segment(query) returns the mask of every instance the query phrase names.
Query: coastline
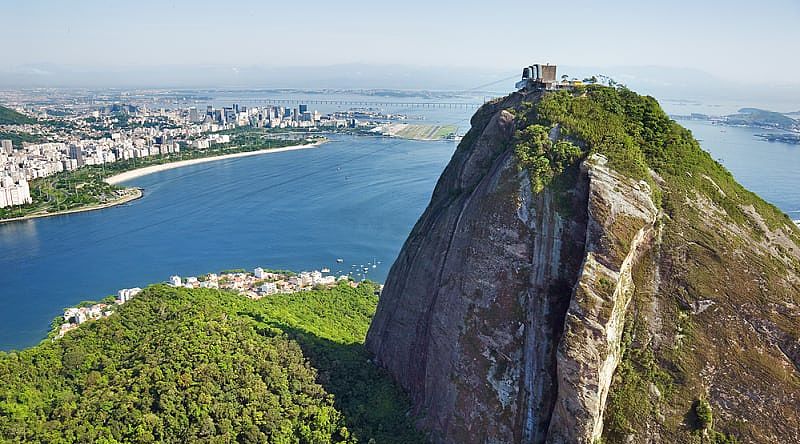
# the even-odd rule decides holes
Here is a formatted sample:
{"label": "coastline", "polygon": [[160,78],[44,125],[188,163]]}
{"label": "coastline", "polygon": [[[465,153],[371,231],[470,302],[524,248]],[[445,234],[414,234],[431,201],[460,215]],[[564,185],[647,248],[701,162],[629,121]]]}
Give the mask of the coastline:
{"label": "coastline", "polygon": [[0,219],[0,224],[54,216],[78,213],[98,210],[127,203],[143,197],[143,191],[138,188],[127,188],[128,194],[120,198],[113,201],[101,204],[50,213],[31,214],[24,216],[6,219]]}
{"label": "coastline", "polygon": [[209,162],[234,158],[289,151],[311,148],[321,145],[324,141],[307,144],[277,148],[271,148],[254,151],[226,154],[215,156],[199,158],[148,166],[127,171],[105,178],[104,181],[109,184],[114,185],[136,178],[171,169]]}
{"label": "coastline", "polygon": [[[117,185],[122,182],[158,172],[181,167],[220,160],[280,152],[297,150],[317,147],[327,140],[323,140],[314,143],[276,148],[272,148],[200,158],[149,166],[123,172],[104,179],[105,182],[111,185]],[[143,197],[143,192],[140,188],[132,187],[126,187],[127,195],[113,201],[101,204],[49,213],[32,214],[24,216],[5,219],[0,219],[0,224],[23,221],[33,219],[92,211],[103,209],[127,203]]]}

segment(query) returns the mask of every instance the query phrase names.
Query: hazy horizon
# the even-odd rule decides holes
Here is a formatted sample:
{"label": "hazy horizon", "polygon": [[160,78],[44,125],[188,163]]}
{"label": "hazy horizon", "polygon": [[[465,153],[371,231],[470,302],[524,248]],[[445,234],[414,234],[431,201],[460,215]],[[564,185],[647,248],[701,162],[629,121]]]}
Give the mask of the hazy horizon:
{"label": "hazy horizon", "polygon": [[245,0],[225,4],[203,0],[141,1],[133,3],[110,3],[97,0],[36,1],[0,3],[0,15],[6,18],[0,36],[7,43],[0,65],[0,89],[35,88],[335,88],[509,91],[522,66],[540,61],[559,64],[559,73],[579,77],[604,73],[639,91],[665,99],[708,97],[758,103],[773,103],[790,111],[800,102],[800,59],[791,56],[800,41],[800,5],[792,0],[771,0],[754,7],[751,2],[712,0],[701,3],[677,0],[668,3],[644,4],[630,0],[614,0],[600,4],[586,0],[560,4],[502,0],[490,3],[442,1],[433,3],[416,0],[387,5],[348,0],[337,2],[276,3]]}

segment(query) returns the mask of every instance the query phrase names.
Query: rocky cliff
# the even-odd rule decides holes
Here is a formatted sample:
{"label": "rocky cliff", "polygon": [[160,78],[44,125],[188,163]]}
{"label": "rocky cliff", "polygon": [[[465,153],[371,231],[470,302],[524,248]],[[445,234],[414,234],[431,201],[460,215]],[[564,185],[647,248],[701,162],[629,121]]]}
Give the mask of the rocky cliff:
{"label": "rocky cliff", "polygon": [[[367,338],[367,347],[413,399],[420,426],[438,443],[736,442],[800,442],[800,323],[798,232],[786,217],[737,185],[726,171],[703,152],[689,134],[666,117],[654,101],[623,90],[595,87],[583,91],[554,93],[519,92],[481,107],[437,185],[428,207],[412,231],[390,273]],[[581,148],[579,158],[566,156],[570,146]]]}

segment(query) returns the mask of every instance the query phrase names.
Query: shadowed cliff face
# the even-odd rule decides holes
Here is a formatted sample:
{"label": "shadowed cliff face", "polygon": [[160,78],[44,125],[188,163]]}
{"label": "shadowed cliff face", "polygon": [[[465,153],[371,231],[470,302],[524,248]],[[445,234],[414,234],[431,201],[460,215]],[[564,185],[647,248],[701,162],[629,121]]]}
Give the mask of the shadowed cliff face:
{"label": "shadowed cliff face", "polygon": [[[440,179],[428,209],[417,224],[392,269],[367,340],[367,345],[413,397],[426,425],[439,440],[451,442],[544,442],[548,436],[558,436],[558,442],[573,442],[572,431],[594,437],[602,420],[602,407],[618,356],[621,315],[628,306],[616,283],[628,284],[633,252],[619,250],[616,244],[640,242],[642,227],[651,225],[655,212],[647,191],[626,182],[603,166],[600,157],[573,168],[574,182],[570,193],[557,195],[549,190],[532,195],[528,174],[517,169],[512,143],[514,116],[503,110],[522,98],[514,95],[507,100],[483,109],[473,118],[473,127]],[[618,238],[609,235],[606,226],[617,221],[630,224]],[[555,407],[557,422],[568,421],[570,432],[550,425]],[[569,337],[581,340],[561,342],[566,317],[570,324]],[[575,398],[585,383],[599,388],[592,393],[581,393],[586,399]],[[579,431],[565,416],[581,415],[583,429]],[[559,396],[558,383],[572,386],[571,396]],[[580,209],[562,217],[556,206]],[[605,367],[601,378],[592,376],[595,365]],[[580,279],[580,299],[573,301],[573,294]]]}
{"label": "shadowed cliff face", "polygon": [[[661,257],[663,228],[650,185],[618,174],[601,155],[591,155],[562,173],[559,184],[534,194],[528,172],[520,170],[514,152],[514,134],[522,102],[538,102],[542,93],[517,93],[481,108],[472,119],[472,126],[439,180],[430,203],[407,240],[388,277],[366,341],[378,365],[385,367],[412,397],[421,427],[429,432],[434,443],[595,443],[603,436],[610,396],[618,403],[614,376],[631,341],[623,335],[634,318],[651,325],[651,335],[663,341],[667,333],[655,331],[656,327],[667,330],[657,313],[642,314],[637,293],[659,294],[659,286],[685,286],[685,277],[667,279],[657,258]],[[650,423],[646,436],[631,428],[628,436],[604,436],[608,441],[632,439],[636,442],[692,442],[691,425],[663,424],[670,421],[667,410],[641,412],[644,417],[657,416],[658,426]],[[775,327],[771,336],[792,356],[798,356],[797,336]],[[687,398],[671,411],[674,416],[685,415],[695,399]],[[678,375],[686,380],[675,383],[697,388],[688,375]],[[674,296],[666,289],[662,305]],[[550,138],[560,137],[557,125]],[[647,307],[659,311],[657,301]]]}

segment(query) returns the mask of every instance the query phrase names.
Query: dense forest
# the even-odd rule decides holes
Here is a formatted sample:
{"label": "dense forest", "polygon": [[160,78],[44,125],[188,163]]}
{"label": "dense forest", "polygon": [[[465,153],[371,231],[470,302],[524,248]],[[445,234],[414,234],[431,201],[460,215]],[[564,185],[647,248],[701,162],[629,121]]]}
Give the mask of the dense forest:
{"label": "dense forest", "polygon": [[252,442],[299,443],[356,442],[402,443],[421,442],[408,414],[408,404],[389,378],[371,364],[362,343],[377,302],[374,285],[365,282],[355,289],[344,283],[334,288],[276,296],[254,301],[226,291],[151,286],[108,318],[88,323],[58,340],[47,339],[38,346],[21,351],[0,354],[0,441],[65,443],[84,442],[110,443],[131,442]]}

